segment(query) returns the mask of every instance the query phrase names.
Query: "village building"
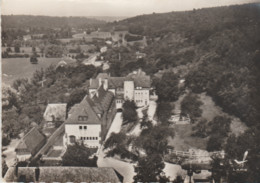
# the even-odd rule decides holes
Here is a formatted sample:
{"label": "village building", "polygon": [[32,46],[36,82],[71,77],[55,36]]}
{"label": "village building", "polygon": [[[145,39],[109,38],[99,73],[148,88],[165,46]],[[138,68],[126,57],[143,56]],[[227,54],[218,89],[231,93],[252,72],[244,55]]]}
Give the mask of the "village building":
{"label": "village building", "polygon": [[43,134],[42,134],[34,127],[21,139],[19,143],[15,149],[17,161],[25,161],[29,159],[37,153],[41,147],[45,144],[45,140],[46,140]]}
{"label": "village building", "polygon": [[151,76],[146,75],[143,71],[139,69],[139,70],[132,73],[125,77],[112,77],[106,73],[101,73],[94,79],[90,79],[89,93],[91,97],[92,96],[96,93],[97,89],[102,85],[103,85],[105,90],[113,93],[116,99],[116,105],[117,109],[120,109],[125,100],[130,100],[135,102],[138,107],[147,106],[149,105],[151,84],[150,77]]}
{"label": "village building", "polygon": [[45,121],[45,127],[49,128],[53,128],[55,127],[57,123],[64,122],[66,119],[67,108],[67,104],[65,103],[58,103],[56,104],[48,104],[44,113],[43,117]]}
{"label": "village building", "polygon": [[9,182],[49,182],[47,183],[56,182],[107,182],[114,183],[123,182],[123,177],[117,172],[113,168],[105,167],[100,168],[94,167],[67,167],[53,166],[51,167],[10,167],[6,173],[4,177],[4,181]]}
{"label": "village building", "polygon": [[87,96],[78,104],[74,105],[71,109],[68,114],[68,118],[65,123],[64,145],[71,145],[76,143],[82,143],[90,148],[100,148],[101,144],[104,139],[109,128],[116,113],[116,108],[114,100],[114,96],[112,92],[107,91],[103,88],[102,84],[97,90],[95,94],[91,96]]}

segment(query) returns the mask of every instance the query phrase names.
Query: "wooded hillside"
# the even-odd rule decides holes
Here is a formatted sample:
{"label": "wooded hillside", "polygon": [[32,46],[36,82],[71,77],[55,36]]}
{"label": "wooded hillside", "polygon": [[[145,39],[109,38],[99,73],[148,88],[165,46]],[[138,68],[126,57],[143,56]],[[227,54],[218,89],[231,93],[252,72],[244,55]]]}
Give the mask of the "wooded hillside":
{"label": "wooded hillside", "polygon": [[24,28],[33,27],[40,28],[38,27],[49,28],[60,28],[67,27],[84,28],[95,25],[99,25],[105,23],[105,21],[99,20],[93,18],[79,17],[58,17],[42,16],[22,15],[3,15],[1,16],[2,20],[2,27],[5,28],[17,28],[21,29]]}

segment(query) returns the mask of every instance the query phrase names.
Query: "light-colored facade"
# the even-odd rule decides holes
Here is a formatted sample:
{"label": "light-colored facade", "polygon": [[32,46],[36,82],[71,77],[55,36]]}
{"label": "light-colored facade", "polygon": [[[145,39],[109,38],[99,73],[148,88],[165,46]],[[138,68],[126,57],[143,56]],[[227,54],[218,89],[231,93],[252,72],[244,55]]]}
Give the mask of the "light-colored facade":
{"label": "light-colored facade", "polygon": [[101,73],[94,79],[90,79],[90,84],[89,91],[90,95],[94,94],[99,86],[103,84],[105,90],[111,91],[115,96],[116,100],[116,105],[117,109],[120,109],[125,100],[130,100],[135,102],[138,107],[149,106],[151,84],[150,77],[140,70],[139,70],[132,73],[125,77],[111,77],[107,74],[105,73]]}
{"label": "light-colored facade", "polygon": [[86,146],[92,148],[99,148],[101,144],[101,124],[67,124],[69,125],[65,125],[66,137],[69,140],[65,141],[69,145],[73,144],[76,142],[74,141],[81,142]]}
{"label": "light-colored facade", "polygon": [[72,145],[76,143],[84,144],[86,146],[90,148],[99,148],[103,139],[104,139],[109,128],[111,124],[113,117],[116,112],[116,107],[113,93],[109,91],[104,90],[103,84],[98,89],[90,92],[90,95],[85,97],[79,104],[75,104],[71,109],[68,114],[68,118],[65,123],[65,134],[63,139],[64,145]]}

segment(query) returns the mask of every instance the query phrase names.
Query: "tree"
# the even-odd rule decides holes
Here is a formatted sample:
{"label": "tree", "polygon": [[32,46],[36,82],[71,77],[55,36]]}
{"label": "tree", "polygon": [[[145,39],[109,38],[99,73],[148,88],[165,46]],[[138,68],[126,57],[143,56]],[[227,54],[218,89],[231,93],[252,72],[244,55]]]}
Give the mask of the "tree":
{"label": "tree", "polygon": [[137,166],[135,166],[135,170],[136,174],[134,177],[134,182],[167,182],[170,180],[166,181],[164,180],[168,179],[163,175],[163,170],[165,166],[163,159],[159,154],[154,154],[141,158],[139,158]]}
{"label": "tree", "polygon": [[178,86],[179,83],[178,76],[172,72],[167,72],[165,73],[164,73],[161,79],[156,81],[155,80],[156,91],[158,95],[159,99],[159,101],[168,101],[168,102],[177,100],[181,92]]}
{"label": "tree", "polygon": [[203,104],[196,95],[192,94],[187,94],[189,95],[185,96],[181,103],[181,114],[185,116],[189,115],[190,118],[193,123],[197,118],[201,116],[202,112],[202,110],[200,108],[201,105]]}
{"label": "tree", "polygon": [[197,125],[193,127],[193,131],[196,131],[193,134],[193,136],[202,137],[200,138],[205,138],[209,135],[210,131],[207,120],[206,119],[202,119],[196,124]]}
{"label": "tree", "polygon": [[69,97],[68,102],[68,108],[72,107],[73,105],[80,102],[86,95],[87,94],[85,90],[83,89],[82,89],[77,88],[74,90],[73,91]]}
{"label": "tree", "polygon": [[171,112],[173,107],[171,105],[169,102],[158,102],[158,105],[156,109],[156,113],[158,118],[160,122],[167,124],[168,123],[169,125],[169,121],[168,121],[172,114],[172,112]]}
{"label": "tree", "polygon": [[93,167],[97,167],[97,157],[95,157],[92,159],[89,158],[93,153],[91,150],[83,145],[82,145],[74,144],[76,145],[68,146],[68,147],[66,152],[62,158],[62,165],[65,166],[76,166]]}
{"label": "tree", "polygon": [[33,64],[37,64],[38,62],[37,56],[34,54],[30,57],[30,62]]}
{"label": "tree", "polygon": [[136,110],[137,108],[135,102],[133,101],[126,100],[123,105],[122,108],[123,106],[123,113],[122,113],[124,124],[131,122],[136,122],[138,118]]}

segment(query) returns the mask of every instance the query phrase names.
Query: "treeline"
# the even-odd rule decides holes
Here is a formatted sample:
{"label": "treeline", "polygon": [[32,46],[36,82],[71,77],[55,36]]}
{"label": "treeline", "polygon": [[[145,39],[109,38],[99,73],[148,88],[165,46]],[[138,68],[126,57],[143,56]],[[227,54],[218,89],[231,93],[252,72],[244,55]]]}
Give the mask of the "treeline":
{"label": "treeline", "polygon": [[99,20],[93,18],[79,17],[58,17],[42,16],[22,15],[3,15],[1,16],[2,20],[2,26],[5,28],[20,28],[18,29],[31,27],[34,28],[34,27],[39,28],[53,28],[54,25],[55,27],[56,28],[64,28],[68,27],[81,28],[85,28],[95,26],[97,26],[105,23],[105,21]]}

